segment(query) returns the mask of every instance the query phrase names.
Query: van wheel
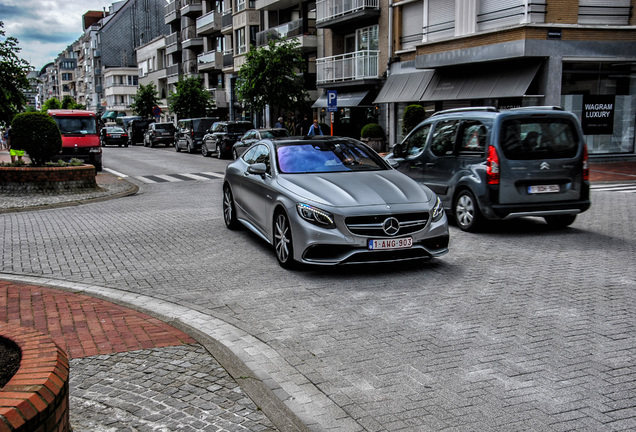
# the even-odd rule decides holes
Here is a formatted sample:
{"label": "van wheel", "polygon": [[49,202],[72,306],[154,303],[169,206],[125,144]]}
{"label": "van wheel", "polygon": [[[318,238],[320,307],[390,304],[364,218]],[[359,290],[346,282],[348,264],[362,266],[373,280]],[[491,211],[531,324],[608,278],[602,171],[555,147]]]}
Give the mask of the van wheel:
{"label": "van wheel", "polygon": [[201,152],[203,157],[207,157],[210,156],[210,152],[208,151],[207,144],[204,142],[202,145],[202,147]]}
{"label": "van wheel", "polygon": [[545,216],[544,218],[547,224],[551,227],[557,229],[562,229],[567,227],[573,223],[576,219],[576,215],[557,215],[555,216]]}
{"label": "van wheel", "polygon": [[454,216],[457,226],[461,229],[468,232],[473,232],[479,229],[479,228],[483,223],[483,216],[479,209],[474,195],[469,190],[463,190],[458,195],[455,201],[453,209],[454,211]]}
{"label": "van wheel", "polygon": [[195,152],[194,147],[193,147],[191,142],[188,142],[187,147],[187,152],[191,154]]}

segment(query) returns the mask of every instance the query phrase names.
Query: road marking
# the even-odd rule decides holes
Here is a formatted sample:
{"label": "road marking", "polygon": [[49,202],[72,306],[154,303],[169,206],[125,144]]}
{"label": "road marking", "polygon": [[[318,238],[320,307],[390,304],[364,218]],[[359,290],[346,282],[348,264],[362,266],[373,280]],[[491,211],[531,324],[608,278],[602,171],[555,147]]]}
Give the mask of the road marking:
{"label": "road marking", "polygon": [[163,174],[140,176],[135,176],[134,178],[144,183],[148,184],[169,183],[185,181],[206,181],[220,179],[224,178],[224,174],[211,172],[204,172],[200,173],[192,173],[170,174]]}
{"label": "road marking", "polygon": [[114,170],[107,168],[103,168],[103,170],[108,172],[118,177],[125,178],[126,178],[129,176],[127,175]]}
{"label": "road marking", "polygon": [[607,184],[591,185],[591,189],[595,191],[606,191],[613,192],[632,193],[636,193],[636,184],[633,183],[629,184]]}

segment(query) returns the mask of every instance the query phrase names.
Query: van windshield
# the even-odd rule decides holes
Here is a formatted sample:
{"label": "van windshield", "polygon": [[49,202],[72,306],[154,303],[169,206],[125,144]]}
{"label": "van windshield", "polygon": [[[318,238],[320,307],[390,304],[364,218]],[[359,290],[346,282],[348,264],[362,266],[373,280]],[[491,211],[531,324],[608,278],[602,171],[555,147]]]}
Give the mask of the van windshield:
{"label": "van windshield", "polygon": [[94,117],[85,117],[73,116],[67,117],[53,116],[62,134],[96,134],[96,123]]}
{"label": "van windshield", "polygon": [[570,120],[550,118],[542,119],[530,118],[526,119],[517,119],[504,121],[501,130],[500,141],[503,152],[506,158],[513,160],[572,158],[576,156],[578,149],[579,137],[574,124]]}

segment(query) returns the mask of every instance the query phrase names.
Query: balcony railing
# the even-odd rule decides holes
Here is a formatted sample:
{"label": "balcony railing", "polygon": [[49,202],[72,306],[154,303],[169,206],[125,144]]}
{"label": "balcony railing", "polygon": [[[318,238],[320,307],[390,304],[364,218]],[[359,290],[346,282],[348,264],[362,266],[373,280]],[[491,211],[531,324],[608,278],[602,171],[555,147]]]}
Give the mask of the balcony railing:
{"label": "balcony railing", "polygon": [[215,11],[212,11],[196,19],[196,27],[198,34],[202,35],[212,33],[215,31],[220,31],[222,27],[221,18],[221,14]]}
{"label": "balcony railing", "polygon": [[197,62],[198,70],[205,70],[222,69],[223,63],[223,53],[216,51],[212,51],[210,52],[204,53],[197,56]]}
{"label": "balcony railing", "polygon": [[[282,25],[265,30],[256,34],[256,43],[258,47],[267,45],[270,39],[278,40],[283,38],[299,36],[303,35],[303,19],[291,21]],[[307,34],[316,35],[315,21],[311,19],[308,23],[308,30]]]}
{"label": "balcony railing", "polygon": [[222,28],[232,27],[233,25],[233,20],[232,9],[228,9],[223,12],[222,19]]}
{"label": "balcony railing", "polygon": [[369,50],[367,51],[359,51],[342,55],[316,59],[317,84],[346,81],[350,81],[375,78],[379,78],[379,51]]}
{"label": "balcony railing", "polygon": [[320,0],[316,2],[316,22],[319,23],[336,18],[351,13],[368,9],[379,10],[379,0]]}
{"label": "balcony railing", "polygon": [[172,76],[179,75],[180,68],[180,64],[177,64],[169,66],[166,69],[166,76]]}

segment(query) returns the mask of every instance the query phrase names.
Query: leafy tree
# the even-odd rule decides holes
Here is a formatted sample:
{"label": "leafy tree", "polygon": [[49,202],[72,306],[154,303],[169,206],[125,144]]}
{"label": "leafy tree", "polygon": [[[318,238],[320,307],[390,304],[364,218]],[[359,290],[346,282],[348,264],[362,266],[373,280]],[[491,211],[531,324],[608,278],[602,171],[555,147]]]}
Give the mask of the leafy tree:
{"label": "leafy tree", "polygon": [[42,112],[46,112],[50,109],[61,109],[62,107],[62,103],[57,98],[53,97],[45,101],[42,106]]}
{"label": "leafy tree", "polygon": [[71,96],[67,95],[65,95],[61,103],[61,108],[64,109],[73,109],[75,102],[73,98]]}
{"label": "leafy tree", "polygon": [[153,108],[158,105],[159,102],[157,90],[153,81],[147,85],[140,85],[135,96],[133,96],[133,102],[131,106],[134,114],[140,116],[147,118],[153,118]]}
{"label": "leafy tree", "polygon": [[305,63],[297,40],[280,40],[270,39],[267,46],[256,49],[250,49],[246,56],[246,61],[240,69],[236,90],[238,98],[256,111],[263,111],[267,105],[274,107],[282,112],[294,111],[303,107],[309,95],[305,89],[303,80],[299,78],[305,70]]}
{"label": "leafy tree", "polygon": [[26,103],[26,98],[23,93],[30,88],[30,83],[27,75],[32,68],[27,61],[19,58],[17,55],[21,49],[18,46],[18,40],[13,37],[5,37],[4,23],[0,20],[0,124],[9,124],[13,118],[23,107]]}
{"label": "leafy tree", "polygon": [[408,105],[405,110],[403,116],[402,131],[405,136],[413,129],[422,121],[424,120],[426,115],[425,108],[417,104]]}
{"label": "leafy tree", "polygon": [[11,136],[11,145],[13,147],[25,150],[34,165],[38,166],[42,166],[52,157],[60,152],[62,148],[62,140],[59,128],[54,120],[47,114],[43,112],[25,112],[15,116],[12,123]]}
{"label": "leafy tree", "polygon": [[168,99],[168,103],[170,110],[176,114],[178,118],[193,118],[206,116],[208,110],[211,109],[211,95],[205,88],[202,79],[195,77],[188,77],[177,82],[175,92],[171,93]]}

